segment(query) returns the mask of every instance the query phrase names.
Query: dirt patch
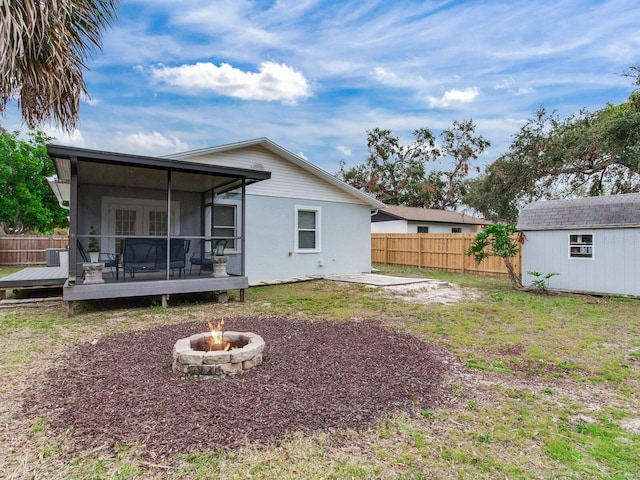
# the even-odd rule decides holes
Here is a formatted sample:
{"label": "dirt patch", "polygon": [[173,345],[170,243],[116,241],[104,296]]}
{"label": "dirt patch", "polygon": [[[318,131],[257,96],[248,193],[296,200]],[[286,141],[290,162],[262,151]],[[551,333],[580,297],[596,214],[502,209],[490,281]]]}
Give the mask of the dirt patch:
{"label": "dirt patch", "polygon": [[395,297],[409,302],[425,304],[437,304],[448,305],[464,301],[475,300],[481,296],[481,292],[471,288],[463,288],[451,283],[438,281],[429,281],[427,282],[382,287],[383,291],[388,293]]}
{"label": "dirt patch", "polygon": [[363,428],[384,417],[400,410],[433,409],[447,404],[447,393],[442,384],[453,360],[442,347],[424,342],[409,334],[390,330],[374,322],[350,322],[341,324],[262,317],[226,319],[226,329],[259,333],[266,342],[263,364],[254,370],[232,380],[190,379],[174,373],[171,368],[173,347],[175,340],[207,330],[203,322],[165,326],[140,332],[119,333],[75,347],[62,366],[48,371],[38,384],[32,386],[33,395],[25,404],[27,415],[49,416],[52,429],[58,433],[68,432],[77,450],[119,443],[139,442],[148,456],[168,455],[173,453],[239,447],[249,440],[269,443],[281,440],[296,432],[327,431],[336,428]]}

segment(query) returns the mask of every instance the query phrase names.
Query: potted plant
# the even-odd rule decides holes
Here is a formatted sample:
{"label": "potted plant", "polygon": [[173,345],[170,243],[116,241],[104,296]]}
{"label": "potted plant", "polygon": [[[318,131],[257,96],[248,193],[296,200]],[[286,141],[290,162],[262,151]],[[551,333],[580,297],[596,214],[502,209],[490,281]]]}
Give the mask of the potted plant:
{"label": "potted plant", "polygon": [[92,225],[90,228],[89,233],[91,236],[88,241],[87,247],[87,251],[89,254],[92,263],[97,263],[99,259],[100,246],[98,238],[96,237],[97,233]]}

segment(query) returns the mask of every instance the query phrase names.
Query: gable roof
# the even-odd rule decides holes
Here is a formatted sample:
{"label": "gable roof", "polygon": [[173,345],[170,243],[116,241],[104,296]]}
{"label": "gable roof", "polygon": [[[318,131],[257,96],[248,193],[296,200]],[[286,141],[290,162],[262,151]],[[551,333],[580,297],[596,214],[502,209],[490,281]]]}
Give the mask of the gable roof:
{"label": "gable roof", "polygon": [[542,201],[535,202],[525,207],[520,213],[519,220],[517,226],[518,230],[541,230],[587,228],[608,228],[636,226],[640,226],[640,194],[623,194],[617,195]]}
{"label": "gable roof", "polygon": [[432,209],[416,207],[396,206],[389,206],[379,212],[380,216],[388,216],[388,220],[400,219],[412,222],[454,223],[456,224],[487,225],[492,224],[489,221],[479,218],[464,214],[459,212],[436,209]]}
{"label": "gable roof", "polygon": [[195,150],[169,155],[164,158],[177,159],[184,159],[202,155],[212,155],[245,148],[259,146],[297,166],[364,203],[375,209],[385,208],[385,204],[345,183],[327,172],[301,157],[280,146],[266,137],[254,139]]}

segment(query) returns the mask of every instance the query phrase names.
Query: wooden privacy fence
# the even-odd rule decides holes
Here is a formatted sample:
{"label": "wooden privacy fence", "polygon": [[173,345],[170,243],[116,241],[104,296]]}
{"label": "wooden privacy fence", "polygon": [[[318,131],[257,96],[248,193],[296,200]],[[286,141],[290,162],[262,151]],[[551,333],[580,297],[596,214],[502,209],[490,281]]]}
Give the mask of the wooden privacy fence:
{"label": "wooden privacy fence", "polygon": [[58,248],[66,248],[68,243],[68,238],[65,236],[24,236],[0,235],[0,266],[17,266],[46,265],[47,261],[47,249]]}
{"label": "wooden privacy fence", "polygon": [[[386,264],[413,266],[428,269],[449,272],[495,276],[508,276],[502,257],[490,257],[477,265],[473,257],[466,254],[476,234],[394,234],[379,233],[371,235],[371,252],[372,262]],[[519,255],[511,259],[516,273],[521,276],[521,257]]]}

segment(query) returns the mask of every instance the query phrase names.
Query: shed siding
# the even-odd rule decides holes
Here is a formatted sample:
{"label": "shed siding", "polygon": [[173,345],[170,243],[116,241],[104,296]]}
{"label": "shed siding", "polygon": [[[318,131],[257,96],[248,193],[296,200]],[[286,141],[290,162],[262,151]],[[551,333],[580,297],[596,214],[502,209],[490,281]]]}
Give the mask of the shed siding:
{"label": "shed siding", "polygon": [[[640,296],[640,228],[598,229],[581,229],[545,231],[526,231],[527,239],[522,247],[523,283],[529,286],[534,278],[525,272],[538,271],[544,273],[556,272],[560,274],[551,278],[549,286],[553,289],[607,294]],[[593,259],[576,258],[569,258],[568,243],[568,234],[593,234]]]}
{"label": "shed siding", "polygon": [[275,197],[302,198],[317,200],[331,199],[332,201],[348,203],[364,203],[355,197],[326,182],[321,180],[316,176],[300,167],[283,159],[262,147],[256,146],[235,150],[187,158],[191,161],[240,168],[256,169],[256,164],[262,165],[263,169],[272,173],[271,179],[247,187],[247,194]]}
{"label": "shed siding", "polygon": [[[259,281],[288,278],[299,276],[367,272],[371,270],[370,249],[370,206],[321,201],[313,201],[307,198],[292,199],[251,195],[247,197],[246,273],[250,281]],[[294,249],[295,227],[295,205],[316,206],[321,208],[321,253],[296,253]]]}

